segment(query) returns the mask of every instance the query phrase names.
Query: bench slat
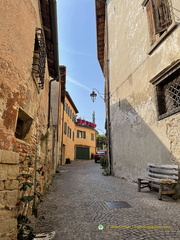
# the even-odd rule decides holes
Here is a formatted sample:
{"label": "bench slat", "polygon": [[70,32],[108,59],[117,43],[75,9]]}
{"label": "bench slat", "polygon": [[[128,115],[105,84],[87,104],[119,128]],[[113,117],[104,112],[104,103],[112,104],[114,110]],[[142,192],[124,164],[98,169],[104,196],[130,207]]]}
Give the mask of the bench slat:
{"label": "bench slat", "polygon": [[178,169],[178,165],[163,164],[160,164],[148,163],[148,166],[151,167],[163,168],[170,169]]}
{"label": "bench slat", "polygon": [[170,170],[162,169],[149,167],[149,170],[150,172],[159,173],[173,175],[178,175],[178,171],[176,170],[172,170],[174,169]]}
{"label": "bench slat", "polygon": [[166,179],[171,179],[178,180],[178,176],[173,176],[160,174],[150,173],[149,171],[148,176],[155,178]]}

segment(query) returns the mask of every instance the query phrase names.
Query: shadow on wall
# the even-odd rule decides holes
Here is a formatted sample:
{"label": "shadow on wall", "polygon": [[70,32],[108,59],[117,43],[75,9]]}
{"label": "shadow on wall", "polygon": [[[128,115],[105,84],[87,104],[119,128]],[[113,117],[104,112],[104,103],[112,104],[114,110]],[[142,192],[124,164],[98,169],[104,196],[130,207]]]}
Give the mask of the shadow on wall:
{"label": "shadow on wall", "polygon": [[179,113],[157,122],[156,107],[151,97],[147,101],[137,105],[136,109],[126,100],[122,100],[118,103],[111,105],[111,126],[112,144],[113,166],[114,175],[123,178],[133,181],[137,181],[137,178],[146,172],[147,163],[172,164],[180,164],[180,158],[179,154],[180,148],[179,143],[179,133],[180,115]]}

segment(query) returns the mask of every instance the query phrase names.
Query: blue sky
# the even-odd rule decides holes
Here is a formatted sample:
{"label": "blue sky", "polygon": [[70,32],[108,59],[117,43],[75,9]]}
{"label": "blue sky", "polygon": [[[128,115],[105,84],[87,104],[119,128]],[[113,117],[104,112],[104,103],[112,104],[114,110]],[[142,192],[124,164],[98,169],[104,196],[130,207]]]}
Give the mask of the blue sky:
{"label": "blue sky", "polygon": [[95,88],[102,93],[104,92],[104,79],[97,57],[96,35],[95,12],[94,0],[57,0],[58,20],[59,55],[60,65],[65,65],[67,70],[66,85],[66,89],[69,93],[79,111],[78,116],[88,121],[92,121],[92,114],[94,110],[97,125],[96,129],[101,129],[100,133],[104,132],[105,112],[104,100],[97,96],[96,101],[93,103],[90,97],[93,88]]}

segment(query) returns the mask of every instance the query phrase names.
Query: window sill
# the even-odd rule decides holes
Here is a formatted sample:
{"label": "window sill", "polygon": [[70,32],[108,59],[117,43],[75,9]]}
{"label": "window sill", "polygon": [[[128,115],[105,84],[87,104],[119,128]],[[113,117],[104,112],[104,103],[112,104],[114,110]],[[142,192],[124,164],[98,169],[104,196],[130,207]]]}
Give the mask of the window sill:
{"label": "window sill", "polygon": [[151,55],[153,52],[161,43],[162,42],[164,41],[167,36],[168,38],[168,36],[171,32],[175,30],[180,23],[174,22],[174,24],[173,22],[171,26],[169,26],[169,27],[159,38],[150,48],[148,52],[148,55]]}
{"label": "window sill", "polygon": [[180,112],[180,107],[177,108],[167,113],[165,113],[161,115],[158,116],[158,120],[161,120],[170,116],[176,114]]}

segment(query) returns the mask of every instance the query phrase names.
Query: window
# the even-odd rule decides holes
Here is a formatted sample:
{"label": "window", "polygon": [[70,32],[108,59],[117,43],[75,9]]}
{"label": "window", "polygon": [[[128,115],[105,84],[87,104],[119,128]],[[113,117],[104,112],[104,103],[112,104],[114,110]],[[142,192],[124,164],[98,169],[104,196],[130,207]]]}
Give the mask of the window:
{"label": "window", "polygon": [[72,128],[68,127],[68,134],[67,132],[68,137],[72,138],[71,137],[71,129]]}
{"label": "window", "polygon": [[66,110],[66,102],[64,102],[64,110]]}
{"label": "window", "polygon": [[176,113],[180,111],[180,60],[170,66],[170,68],[165,69],[162,73],[158,74],[159,75],[150,81],[154,84],[155,84],[156,93],[157,97],[157,102],[158,116],[159,120]]}
{"label": "window", "polygon": [[64,122],[64,134],[68,133],[67,132],[67,124],[68,123]]}
{"label": "window", "polygon": [[86,139],[86,131],[83,131],[77,130],[77,138],[82,138]]}
{"label": "window", "polygon": [[91,133],[91,140],[94,141],[94,135],[95,134]]}
{"label": "window", "polygon": [[19,108],[18,116],[17,120],[15,133],[15,137],[19,139],[25,139],[25,138],[29,132],[30,128],[32,124],[33,119],[21,109]]}
{"label": "window", "polygon": [[38,28],[37,27],[36,32],[34,46],[33,62],[32,65],[32,74],[36,80],[37,80],[39,89],[43,89],[44,87],[44,79],[45,67],[46,55],[46,51],[44,37],[42,29]]}
{"label": "window", "polygon": [[149,25],[149,29],[151,45],[155,43],[158,39],[167,29],[172,23],[172,18],[170,8],[169,0],[146,0],[143,2],[143,6],[146,6],[147,14]]}

